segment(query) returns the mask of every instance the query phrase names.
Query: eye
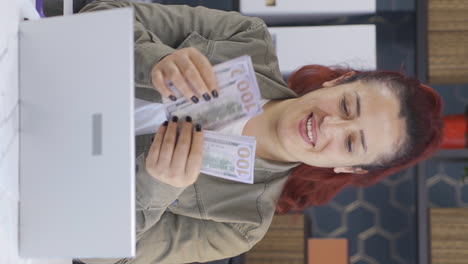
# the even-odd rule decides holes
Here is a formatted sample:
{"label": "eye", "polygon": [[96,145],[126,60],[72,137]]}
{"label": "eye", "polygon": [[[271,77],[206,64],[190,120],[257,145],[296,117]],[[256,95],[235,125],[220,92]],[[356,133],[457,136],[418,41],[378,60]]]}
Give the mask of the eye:
{"label": "eye", "polygon": [[346,145],[348,152],[350,152],[351,154],[352,150],[352,140],[351,136],[348,136],[347,139]]}
{"label": "eye", "polygon": [[341,102],[342,108],[346,116],[349,116],[348,104],[346,99],[344,96]]}

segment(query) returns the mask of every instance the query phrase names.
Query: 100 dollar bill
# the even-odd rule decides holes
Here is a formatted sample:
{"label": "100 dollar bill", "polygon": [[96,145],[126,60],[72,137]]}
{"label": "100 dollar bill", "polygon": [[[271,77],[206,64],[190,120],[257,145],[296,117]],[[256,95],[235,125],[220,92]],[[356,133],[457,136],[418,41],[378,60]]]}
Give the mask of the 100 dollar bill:
{"label": "100 dollar bill", "polygon": [[255,73],[252,62],[250,56],[245,55],[240,57],[223,62],[214,66],[213,67],[218,83],[221,84],[231,81],[232,79],[245,74],[251,75],[255,80],[256,85]]}
{"label": "100 dollar bill", "polygon": [[201,172],[210,175],[240,182],[252,184],[254,179],[254,170],[256,141],[254,137],[230,135],[212,131],[204,131],[204,154]]}
{"label": "100 dollar bill", "polygon": [[190,115],[195,122],[199,123],[206,129],[210,130],[219,128],[231,122],[247,116],[252,117],[258,115],[263,111],[260,103],[261,97],[250,56],[244,56],[213,66],[220,89],[219,97],[207,102],[203,100],[195,104],[181,96],[180,92],[173,85],[169,85],[172,91],[178,96],[178,100],[174,102],[165,99],[164,104],[167,117],[175,115],[180,116]]}

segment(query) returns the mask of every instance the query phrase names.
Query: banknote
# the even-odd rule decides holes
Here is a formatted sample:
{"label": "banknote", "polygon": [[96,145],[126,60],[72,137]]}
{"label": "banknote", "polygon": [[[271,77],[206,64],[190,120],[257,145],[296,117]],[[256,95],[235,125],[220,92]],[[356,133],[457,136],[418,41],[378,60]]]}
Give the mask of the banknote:
{"label": "banknote", "polygon": [[213,131],[204,131],[204,154],[201,172],[210,175],[235,181],[252,184],[254,179],[254,170],[256,141],[254,137],[231,135]]}
{"label": "banknote", "polygon": [[201,172],[213,176],[240,182],[253,184],[254,178],[254,169],[256,145],[255,137],[242,136],[226,134],[209,130],[215,130],[244,117],[252,117],[262,113],[262,108],[260,103],[261,97],[252,62],[250,56],[243,56],[218,64],[213,67],[220,90],[218,98],[206,102],[202,100],[196,104],[186,100],[175,86],[170,83],[167,84],[178,99],[174,102],[163,98],[164,107],[167,118],[175,115],[180,117],[190,115],[194,123],[200,123],[204,128],[204,157]]}
{"label": "banknote", "polygon": [[249,56],[244,56],[224,62],[213,67],[217,78],[220,89],[219,97],[215,99],[208,101],[201,100],[199,103],[195,104],[185,99],[173,85],[169,83],[170,88],[179,98],[175,101],[164,99],[164,103],[167,119],[174,115],[181,116],[191,115],[194,121],[201,124],[205,129],[214,130],[234,121],[247,116],[250,117],[256,116],[262,112],[262,108],[260,103],[261,97],[251,59]]}
{"label": "banknote", "polygon": [[242,56],[237,58],[229,60],[214,66],[213,67],[218,83],[221,84],[228,82],[234,78],[241,75],[247,74],[255,77],[255,73],[252,62],[250,56]]}

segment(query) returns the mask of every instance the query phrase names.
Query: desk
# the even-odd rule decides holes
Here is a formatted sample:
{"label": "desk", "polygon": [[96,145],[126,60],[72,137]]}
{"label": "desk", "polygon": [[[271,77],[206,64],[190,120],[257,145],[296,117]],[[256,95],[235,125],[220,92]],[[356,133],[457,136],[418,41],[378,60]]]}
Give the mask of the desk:
{"label": "desk", "polygon": [[18,201],[19,203],[18,168],[19,145],[18,138],[18,39],[17,35],[20,16],[20,8],[19,1],[0,1],[0,34],[0,107],[0,154],[0,250],[2,253],[0,256],[0,263],[31,263],[27,260],[21,259],[18,256]]}
{"label": "desk", "polygon": [[18,252],[18,229],[19,181],[18,176],[19,152],[18,129],[19,122],[18,93],[19,89],[18,76],[18,30],[19,22],[22,17],[37,18],[38,16],[33,7],[34,0],[2,0],[0,3],[0,56],[0,253],[0,264],[69,264],[72,260],[64,260],[58,259],[54,260],[46,259],[41,260],[20,258]]}

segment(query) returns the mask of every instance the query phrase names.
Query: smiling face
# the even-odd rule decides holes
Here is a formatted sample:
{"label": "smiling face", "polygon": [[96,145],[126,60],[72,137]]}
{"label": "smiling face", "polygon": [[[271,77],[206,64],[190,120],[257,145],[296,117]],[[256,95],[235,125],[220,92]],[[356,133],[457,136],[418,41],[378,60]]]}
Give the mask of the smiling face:
{"label": "smiling face", "polygon": [[312,166],[321,167],[334,167],[336,172],[350,172],[349,167],[353,166],[370,164],[387,155],[391,155],[399,149],[406,136],[406,129],[405,120],[399,117],[400,108],[398,98],[383,84],[357,81],[350,83],[336,85],[333,81],[324,84],[324,88],[310,92],[298,98],[293,99],[279,118],[276,128],[280,142],[290,159],[302,162]]}

